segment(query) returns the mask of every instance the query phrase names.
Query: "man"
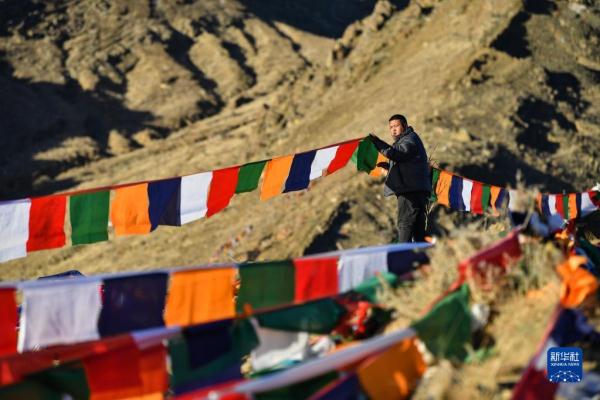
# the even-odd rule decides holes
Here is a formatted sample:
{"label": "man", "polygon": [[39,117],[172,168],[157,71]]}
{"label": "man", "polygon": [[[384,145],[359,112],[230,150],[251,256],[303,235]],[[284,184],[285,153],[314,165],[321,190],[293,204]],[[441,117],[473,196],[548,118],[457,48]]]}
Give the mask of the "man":
{"label": "man", "polygon": [[397,226],[399,242],[424,241],[426,218],[426,208],[431,189],[428,158],[424,145],[418,135],[408,123],[404,116],[396,114],[389,118],[389,129],[394,142],[391,146],[373,134],[368,135],[370,139],[380,153],[390,160],[387,177],[385,181],[384,196],[397,195],[398,203],[398,217]]}

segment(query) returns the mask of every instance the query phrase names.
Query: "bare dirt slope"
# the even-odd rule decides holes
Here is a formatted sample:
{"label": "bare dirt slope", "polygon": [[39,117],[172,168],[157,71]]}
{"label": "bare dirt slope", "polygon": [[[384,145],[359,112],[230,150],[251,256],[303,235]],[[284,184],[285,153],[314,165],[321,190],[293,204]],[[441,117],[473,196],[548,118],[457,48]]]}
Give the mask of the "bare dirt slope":
{"label": "bare dirt slope", "polygon": [[[401,111],[422,136],[433,158],[442,165],[473,178],[496,184],[514,184],[517,170],[523,171],[526,183],[551,191],[588,189],[598,180],[600,145],[600,8],[594,0],[566,1],[479,0],[322,2],[306,0],[292,2],[236,1],[80,1],[44,2],[20,0],[0,3],[0,196],[4,199],[203,171],[317,147],[374,132],[387,139],[387,117]],[[179,228],[162,227],[150,235],[113,239],[107,243],[37,253],[1,266],[1,279],[30,278],[75,267],[85,274],[125,269],[280,258],[334,248],[385,243],[393,237],[394,203],[381,197],[381,182],[347,169],[314,183],[307,192],[286,195],[261,203],[256,192],[235,197],[227,210],[211,218]]]}

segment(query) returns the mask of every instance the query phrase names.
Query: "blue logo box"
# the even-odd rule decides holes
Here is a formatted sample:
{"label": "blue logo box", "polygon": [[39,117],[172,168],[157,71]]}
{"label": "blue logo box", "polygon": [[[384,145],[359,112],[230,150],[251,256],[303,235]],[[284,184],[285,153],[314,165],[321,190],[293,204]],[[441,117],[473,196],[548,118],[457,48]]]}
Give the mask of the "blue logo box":
{"label": "blue logo box", "polygon": [[547,352],[547,377],[551,382],[562,383],[567,383],[580,382],[583,377],[583,353],[580,347],[552,347]]}

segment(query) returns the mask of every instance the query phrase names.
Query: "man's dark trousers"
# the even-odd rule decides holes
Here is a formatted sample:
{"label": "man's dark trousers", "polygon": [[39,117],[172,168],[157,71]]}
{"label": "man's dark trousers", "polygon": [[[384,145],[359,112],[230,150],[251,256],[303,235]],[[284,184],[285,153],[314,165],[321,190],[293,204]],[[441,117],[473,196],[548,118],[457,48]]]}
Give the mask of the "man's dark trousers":
{"label": "man's dark trousers", "polygon": [[398,217],[397,222],[398,242],[410,242],[414,240],[416,242],[423,242],[425,237],[426,217],[426,209],[430,192],[411,192],[397,195],[398,203]]}

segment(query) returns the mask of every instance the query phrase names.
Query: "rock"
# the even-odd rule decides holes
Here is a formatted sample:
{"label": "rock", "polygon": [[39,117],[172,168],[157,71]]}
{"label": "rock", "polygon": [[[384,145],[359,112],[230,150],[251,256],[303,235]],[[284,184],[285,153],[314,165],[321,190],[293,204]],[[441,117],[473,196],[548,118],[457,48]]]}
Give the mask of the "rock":
{"label": "rock", "polygon": [[129,139],[126,138],[122,133],[117,130],[113,129],[109,133],[107,144],[107,149],[110,154],[114,155],[118,155],[127,153],[131,151],[132,147]]}

